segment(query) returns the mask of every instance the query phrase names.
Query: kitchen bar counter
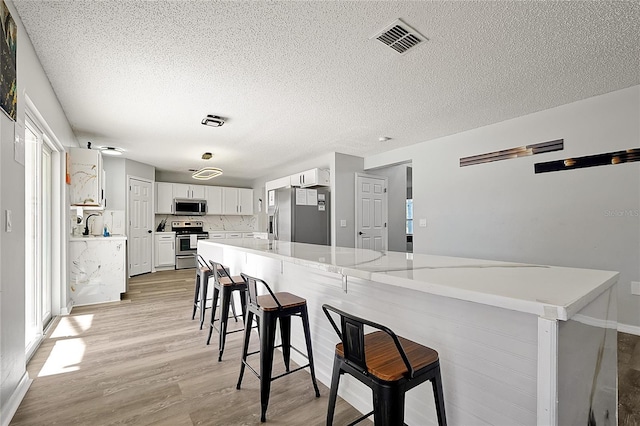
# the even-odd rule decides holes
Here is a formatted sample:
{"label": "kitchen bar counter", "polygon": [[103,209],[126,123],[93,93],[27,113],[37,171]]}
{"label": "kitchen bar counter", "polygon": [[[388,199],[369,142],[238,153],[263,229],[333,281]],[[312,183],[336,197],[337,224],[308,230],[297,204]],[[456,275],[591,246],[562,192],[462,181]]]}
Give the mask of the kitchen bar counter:
{"label": "kitchen bar counter", "polygon": [[[616,379],[617,323],[615,284],[619,274],[614,272],[415,254],[410,254],[251,239],[199,241],[198,252],[208,260],[216,260],[229,266],[233,275],[242,272],[263,278],[278,291],[288,291],[308,299],[318,379],[329,386],[334,344],[338,339],[321,312],[321,304],[327,303],[388,326],[399,334],[436,349],[440,353],[447,413],[450,425],[485,424],[586,424],[591,411],[598,424],[614,424],[617,411]],[[407,398],[406,424],[433,424],[435,417],[430,386],[413,390]],[[341,396],[365,413],[371,405],[370,392],[346,376],[341,385]],[[304,347],[302,336],[292,336],[295,347]]]}

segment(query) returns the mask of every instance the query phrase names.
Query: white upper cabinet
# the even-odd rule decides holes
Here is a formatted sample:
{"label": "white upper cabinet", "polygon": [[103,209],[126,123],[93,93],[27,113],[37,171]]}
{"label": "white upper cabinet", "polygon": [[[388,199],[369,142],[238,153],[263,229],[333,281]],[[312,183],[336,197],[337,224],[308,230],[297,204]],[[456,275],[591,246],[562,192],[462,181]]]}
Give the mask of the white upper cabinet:
{"label": "white upper cabinet", "polygon": [[157,182],[155,186],[156,188],[156,194],[155,198],[156,202],[156,206],[155,213],[160,214],[173,214],[174,204],[173,199],[174,201],[173,189],[174,183]]}
{"label": "white upper cabinet", "polygon": [[253,215],[253,189],[238,188],[239,198],[239,213],[242,215]]}
{"label": "white upper cabinet", "polygon": [[193,185],[176,183],[156,182],[155,187],[155,214],[174,214],[174,199],[185,199],[206,200],[207,204],[207,215],[253,215],[253,190],[246,188],[234,188],[200,185]]}
{"label": "white upper cabinet", "polygon": [[234,188],[222,187],[222,199],[223,215],[253,215],[253,190],[244,188]]}
{"label": "white upper cabinet", "polygon": [[223,214],[222,204],[223,206],[222,197],[222,187],[211,186],[207,186],[205,189],[205,198],[207,202],[207,215],[219,215]]}
{"label": "white upper cabinet", "polygon": [[290,176],[290,185],[296,187],[326,186],[330,185],[329,171],[325,169],[314,168],[306,171],[294,174]]}
{"label": "white upper cabinet", "polygon": [[203,185],[191,185],[191,198],[194,199],[205,199],[206,195],[205,196],[205,191],[207,187]]}
{"label": "white upper cabinet", "polygon": [[173,183],[173,192],[174,198],[191,199],[205,199],[205,190],[206,186],[202,185],[195,185],[183,184]]}
{"label": "white upper cabinet", "polygon": [[72,205],[104,208],[104,178],[102,162],[102,157],[100,151],[81,148],[70,148],[70,174],[71,179],[70,200]]}

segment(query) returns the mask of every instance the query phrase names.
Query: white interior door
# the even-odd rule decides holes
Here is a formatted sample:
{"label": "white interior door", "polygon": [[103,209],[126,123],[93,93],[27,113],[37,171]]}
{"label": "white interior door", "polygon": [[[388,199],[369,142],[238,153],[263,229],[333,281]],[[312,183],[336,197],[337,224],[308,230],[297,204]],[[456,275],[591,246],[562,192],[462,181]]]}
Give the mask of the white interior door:
{"label": "white interior door", "polygon": [[378,250],[387,250],[387,178],[368,175],[356,174],[356,247],[360,248]]}
{"label": "white interior door", "polygon": [[129,250],[128,254],[129,262],[129,276],[132,276],[151,272],[152,266],[152,232],[153,228],[152,221],[152,183],[134,178],[129,178],[129,195],[128,203],[129,225],[128,242]]}

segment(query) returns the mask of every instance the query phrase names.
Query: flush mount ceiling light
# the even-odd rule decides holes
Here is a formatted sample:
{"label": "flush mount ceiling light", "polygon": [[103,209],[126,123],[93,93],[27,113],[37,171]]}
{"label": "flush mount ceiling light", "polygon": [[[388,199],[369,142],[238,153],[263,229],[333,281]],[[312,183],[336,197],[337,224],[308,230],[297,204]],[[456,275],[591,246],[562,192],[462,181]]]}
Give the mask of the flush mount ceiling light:
{"label": "flush mount ceiling light", "polygon": [[101,153],[106,155],[113,156],[117,156],[122,155],[122,149],[114,147],[100,147],[100,149]]}
{"label": "flush mount ceiling light", "polygon": [[223,172],[221,169],[213,167],[205,167],[195,171],[192,175],[192,179],[203,180],[208,180],[214,178],[223,174]]}
{"label": "flush mount ceiling light", "polygon": [[202,120],[201,124],[213,127],[219,127],[223,125],[225,121],[222,117],[217,116],[213,115],[208,115]]}
{"label": "flush mount ceiling light", "polygon": [[204,160],[208,160],[212,158],[213,156],[213,154],[209,152],[205,152],[202,156],[201,158]]}

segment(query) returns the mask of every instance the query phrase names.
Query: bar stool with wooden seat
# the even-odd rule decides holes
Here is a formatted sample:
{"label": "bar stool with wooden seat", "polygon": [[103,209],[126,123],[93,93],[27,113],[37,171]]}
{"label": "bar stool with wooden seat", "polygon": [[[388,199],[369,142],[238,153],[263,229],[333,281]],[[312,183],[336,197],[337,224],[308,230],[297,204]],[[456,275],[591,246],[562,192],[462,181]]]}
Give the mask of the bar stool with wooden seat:
{"label": "bar stool with wooden seat", "polygon": [[[266,283],[260,279],[241,274],[247,284],[247,291],[249,298],[245,323],[245,331],[240,372],[236,389],[240,389],[245,367],[246,365],[260,380],[261,408],[261,421],[265,423],[271,385],[272,381],[297,371],[309,367],[316,398],[320,396],[315,375],[309,323],[306,300],[290,293],[284,292],[274,293]],[[290,371],[290,348],[305,356],[291,345],[291,316],[301,316],[305,338],[308,363]],[[254,314],[257,318],[259,327],[260,351],[248,353],[248,348]],[[272,377],[272,371],[273,355],[275,347],[281,347],[285,366],[285,373]],[[247,363],[247,356],[260,353],[260,374]],[[276,320],[280,323],[282,345],[275,346]],[[258,295],[257,290],[257,282],[266,289],[268,294]]]}
{"label": "bar stool with wooden seat", "polygon": [[[340,376],[346,372],[371,388],[373,393],[373,411],[355,420],[351,425],[358,423],[373,414],[375,426],[391,426],[404,425],[404,411],[405,393],[425,381],[432,381],[438,425],[446,426],[446,419],[438,353],[434,350],[399,336],[385,326],[354,316],[325,304],[321,307],[342,342],[336,345],[333,370],[326,425],[332,426]],[[380,330],[364,335],[364,325]],[[330,311],[340,316],[340,329],[336,324]]]}
{"label": "bar stool with wooden seat", "polygon": [[[196,310],[200,309],[200,328],[202,330],[205,319],[205,313],[206,309],[209,309],[208,303],[211,299],[207,298],[209,278],[214,275],[213,274],[214,269],[212,269],[201,255],[196,255],[196,273],[192,320],[195,319]],[[234,318],[237,320],[235,305],[231,305]]]}
{"label": "bar stool with wooden seat", "polygon": [[[219,331],[219,352],[218,363],[222,360],[225,344],[227,334],[243,331],[243,329],[239,329],[231,331],[227,331],[227,324],[229,317],[229,306],[234,307],[233,300],[233,291],[240,291],[240,297],[243,322],[246,316],[246,292],[247,286],[242,276],[231,276],[228,268],[216,262],[210,261],[211,268],[219,272],[214,275],[214,286],[212,302],[212,308],[207,345],[209,345],[215,325],[215,321],[220,321]],[[220,296],[220,319],[215,319],[216,307]],[[234,310],[233,316],[237,320]]]}

